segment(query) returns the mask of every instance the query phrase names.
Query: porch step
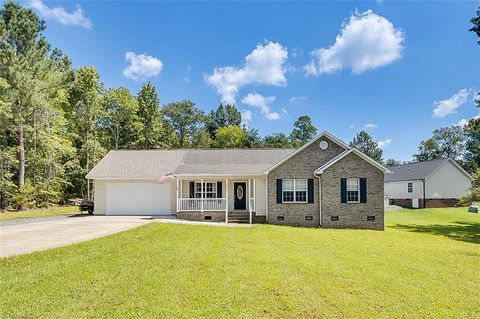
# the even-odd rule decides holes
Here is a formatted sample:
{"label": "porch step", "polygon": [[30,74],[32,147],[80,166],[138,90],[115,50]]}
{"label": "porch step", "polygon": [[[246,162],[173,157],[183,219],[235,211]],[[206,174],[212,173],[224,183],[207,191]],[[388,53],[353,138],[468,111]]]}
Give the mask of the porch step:
{"label": "porch step", "polygon": [[228,217],[228,222],[231,223],[249,223],[250,219],[249,214],[248,212],[229,212]]}

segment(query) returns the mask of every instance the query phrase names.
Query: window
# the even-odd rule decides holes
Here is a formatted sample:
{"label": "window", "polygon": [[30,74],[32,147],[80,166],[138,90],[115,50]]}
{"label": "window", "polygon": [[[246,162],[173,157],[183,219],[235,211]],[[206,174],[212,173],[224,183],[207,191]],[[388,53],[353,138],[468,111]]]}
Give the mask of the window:
{"label": "window", "polygon": [[[217,198],[217,183],[215,182],[204,182],[205,199],[206,198]],[[202,187],[201,182],[197,181],[195,183],[195,198],[201,198],[202,196]]]}
{"label": "window", "polygon": [[282,182],[282,202],[287,203],[307,203],[307,179],[283,179]]}
{"label": "window", "polygon": [[408,193],[412,193],[413,191],[413,183],[409,182],[407,185],[408,191]]}
{"label": "window", "polygon": [[347,181],[347,203],[358,203],[359,201],[359,179],[357,178],[348,178]]}

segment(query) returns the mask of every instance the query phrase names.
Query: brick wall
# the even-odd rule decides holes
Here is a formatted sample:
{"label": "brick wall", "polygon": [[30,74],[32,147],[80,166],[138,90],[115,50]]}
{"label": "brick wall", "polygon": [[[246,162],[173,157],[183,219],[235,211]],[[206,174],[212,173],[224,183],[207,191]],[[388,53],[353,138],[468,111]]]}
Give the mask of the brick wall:
{"label": "brick wall", "polygon": [[[268,176],[268,223],[273,224],[281,224],[299,226],[319,226],[319,223],[318,178],[314,177],[313,172],[321,166],[345,150],[332,141],[327,138],[322,138],[316,141],[281,165],[270,172]],[[314,178],[314,203],[281,203],[277,204],[276,183],[276,179],[291,179],[302,179]],[[325,140],[329,143],[329,147],[325,150],[321,150],[318,144],[321,140]],[[313,221],[308,221],[304,220],[306,215],[313,216]],[[277,219],[278,216],[283,217],[283,222]]]}
{"label": "brick wall", "polygon": [[[351,153],[324,171],[321,177],[322,183],[322,227],[327,228],[363,228],[384,230],[384,176],[383,172],[352,153]],[[341,203],[340,178],[361,178],[366,178],[367,192],[367,203]],[[375,220],[371,221],[367,220],[367,216],[374,216]],[[338,221],[332,221],[332,216],[338,217]]]}

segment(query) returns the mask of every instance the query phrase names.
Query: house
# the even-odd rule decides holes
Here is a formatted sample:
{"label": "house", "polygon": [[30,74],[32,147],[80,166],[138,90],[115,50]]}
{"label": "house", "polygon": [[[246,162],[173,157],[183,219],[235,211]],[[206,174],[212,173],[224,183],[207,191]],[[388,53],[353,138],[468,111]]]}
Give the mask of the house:
{"label": "house", "polygon": [[412,163],[388,168],[393,172],[385,176],[385,195],[388,199],[388,203],[411,208],[426,208],[455,206],[458,201],[458,198],[468,193],[473,179],[461,166],[452,159],[435,160]]}
{"label": "house", "polygon": [[388,169],[327,132],[323,132],[298,149],[227,149],[133,150],[111,150],[85,177],[94,181],[94,190],[95,215],[174,215],[183,219],[199,221],[267,223],[286,225],[338,228],[361,228],[384,229],[384,176]]}

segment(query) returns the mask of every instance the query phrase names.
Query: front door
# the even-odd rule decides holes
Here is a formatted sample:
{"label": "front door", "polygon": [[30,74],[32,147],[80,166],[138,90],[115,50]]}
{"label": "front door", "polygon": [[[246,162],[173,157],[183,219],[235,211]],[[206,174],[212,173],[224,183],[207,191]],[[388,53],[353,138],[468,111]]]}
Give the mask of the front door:
{"label": "front door", "polygon": [[246,183],[244,182],[234,182],[234,210],[245,210],[246,208]]}

